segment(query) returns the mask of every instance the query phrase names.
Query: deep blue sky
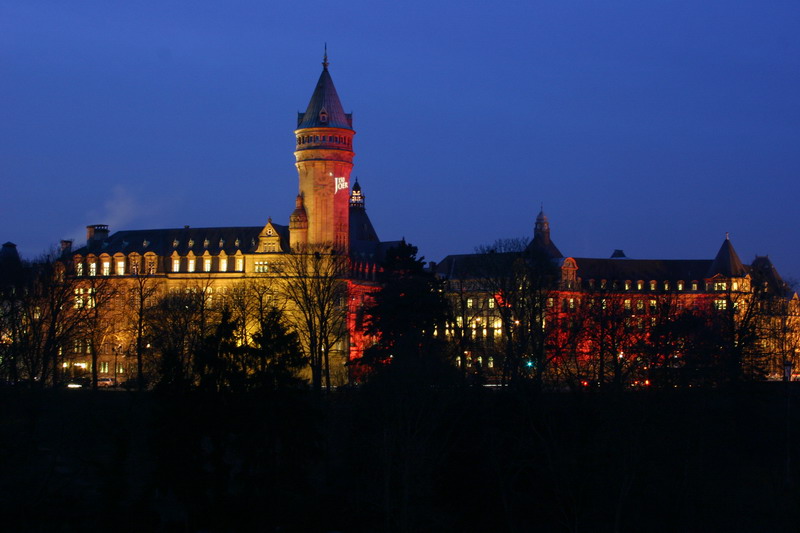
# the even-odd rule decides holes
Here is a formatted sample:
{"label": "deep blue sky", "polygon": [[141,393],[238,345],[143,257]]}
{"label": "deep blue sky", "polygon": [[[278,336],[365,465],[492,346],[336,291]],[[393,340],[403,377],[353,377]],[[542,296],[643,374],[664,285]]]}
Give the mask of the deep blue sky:
{"label": "deep blue sky", "polygon": [[383,240],[405,237],[432,261],[503,237],[529,236],[541,202],[550,218],[553,238],[565,255],[608,257],[615,247],[636,258],[712,258],[728,231],[743,261],[767,253],[785,277],[800,279],[799,201],[800,155],[800,2],[791,1],[605,1],[435,2],[389,2],[139,1],[135,2],[7,0],[0,5],[0,175],[3,185],[0,240],[16,242],[25,257],[33,257],[62,238],[84,239],[86,224],[106,223],[117,229],[264,224],[268,217],[287,224],[297,190],[292,131],[319,77],[323,42],[328,42],[332,75],[346,110],[354,113],[356,168],[374,225]]}

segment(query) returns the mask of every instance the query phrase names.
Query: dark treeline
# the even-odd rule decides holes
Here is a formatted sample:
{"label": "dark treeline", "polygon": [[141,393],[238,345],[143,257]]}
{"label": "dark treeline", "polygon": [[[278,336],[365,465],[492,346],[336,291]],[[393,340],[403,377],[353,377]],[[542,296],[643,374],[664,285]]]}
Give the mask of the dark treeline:
{"label": "dark treeline", "polygon": [[458,385],[431,388],[398,368],[360,389],[340,390],[322,398],[308,391],[233,394],[196,391],[186,393],[59,391],[6,391],[0,395],[2,523],[10,531],[416,531],[795,531],[800,515],[797,466],[800,413],[797,391],[785,389],[786,384],[765,384],[738,390],[641,392],[622,395],[542,394],[523,389],[496,390]]}

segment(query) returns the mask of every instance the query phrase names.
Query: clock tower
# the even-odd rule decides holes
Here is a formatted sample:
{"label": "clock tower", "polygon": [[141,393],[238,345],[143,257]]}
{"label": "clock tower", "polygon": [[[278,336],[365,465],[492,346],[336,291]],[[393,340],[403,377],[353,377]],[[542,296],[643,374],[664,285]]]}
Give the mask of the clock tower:
{"label": "clock tower", "polygon": [[322,64],[323,69],[306,111],[298,114],[295,157],[299,178],[299,197],[296,212],[298,220],[303,217],[297,210],[304,209],[306,229],[291,238],[293,245],[312,244],[331,244],[344,250],[349,250],[349,210],[350,178],[354,155],[352,142],[355,132],[352,128],[352,115],[345,113],[328,70],[327,51]]}

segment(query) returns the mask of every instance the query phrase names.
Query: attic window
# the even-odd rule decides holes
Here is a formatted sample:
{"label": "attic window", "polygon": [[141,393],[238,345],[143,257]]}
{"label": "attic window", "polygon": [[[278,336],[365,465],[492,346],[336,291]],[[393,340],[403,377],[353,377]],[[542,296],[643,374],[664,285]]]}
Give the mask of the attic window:
{"label": "attic window", "polygon": [[194,243],[195,244],[193,239],[190,239],[188,242],[188,247],[190,248],[194,247]]}
{"label": "attic window", "polygon": [[238,248],[240,245],[240,240],[237,238],[235,241],[234,245]]}
{"label": "attic window", "polygon": [[179,244],[179,242],[176,238],[176,240],[173,240],[173,248],[177,248]]}
{"label": "attic window", "polygon": [[143,243],[143,247],[145,247],[145,248],[149,246],[150,242],[148,240],[144,240]]}
{"label": "attic window", "polygon": [[327,123],[328,119],[328,115],[326,110],[324,108],[320,111],[319,115],[319,119],[321,123]]}
{"label": "attic window", "polygon": [[224,247],[224,239],[220,239],[219,242],[219,247],[222,248]]}
{"label": "attic window", "polygon": [[204,242],[204,248],[208,248],[208,247],[210,243],[209,239],[205,239]]}

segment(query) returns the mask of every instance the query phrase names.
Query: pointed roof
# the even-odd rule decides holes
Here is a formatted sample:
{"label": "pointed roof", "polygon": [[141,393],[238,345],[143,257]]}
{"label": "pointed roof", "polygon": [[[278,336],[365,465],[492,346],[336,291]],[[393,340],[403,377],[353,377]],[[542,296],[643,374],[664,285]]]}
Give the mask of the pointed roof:
{"label": "pointed roof", "polygon": [[731,243],[729,238],[726,234],[726,238],[719,250],[707,274],[709,278],[719,274],[728,277],[744,277],[747,272]]}
{"label": "pointed roof", "polygon": [[328,70],[327,51],[323,63],[323,70],[312,95],[305,113],[298,113],[298,122],[297,129],[320,127],[326,127],[352,129],[352,114],[345,113],[331,77]]}

